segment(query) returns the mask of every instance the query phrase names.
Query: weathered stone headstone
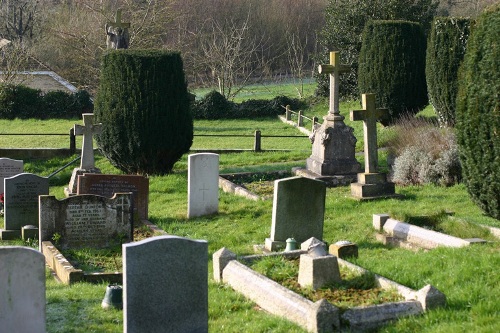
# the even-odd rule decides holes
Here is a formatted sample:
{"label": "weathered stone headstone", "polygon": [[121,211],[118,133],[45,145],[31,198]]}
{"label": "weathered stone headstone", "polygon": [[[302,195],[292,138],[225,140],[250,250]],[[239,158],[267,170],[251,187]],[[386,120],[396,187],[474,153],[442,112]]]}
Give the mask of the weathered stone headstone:
{"label": "weathered stone headstone", "polygon": [[93,146],[93,135],[101,132],[102,128],[102,124],[94,124],[94,114],[90,113],[82,114],[84,125],[74,124],[74,134],[83,136],[82,150],[81,151],[80,167],[74,169],[70,181],[69,186],[66,190],[66,195],[74,195],[77,191],[77,177],[86,173],[102,173],[99,169],[95,167],[94,151]]}
{"label": "weathered stone headstone", "polygon": [[137,242],[123,245],[124,325],[124,332],[133,333],[138,332],[208,332],[208,246],[205,240],[194,240],[173,236],[158,236]]}
{"label": "weathered stone headstone", "polygon": [[4,179],[10,177],[14,176],[18,174],[23,173],[24,167],[24,162],[21,160],[16,160],[8,158],[0,158],[0,194],[5,192],[4,191]]}
{"label": "weathered stone headstone", "polygon": [[395,184],[387,181],[386,173],[378,173],[378,158],[376,122],[389,114],[387,109],[376,109],[375,104],[375,94],[362,94],[362,110],[352,110],[350,114],[351,121],[355,121],[362,120],[364,125],[364,144],[365,166],[365,173],[358,173],[358,183],[351,183],[351,192],[354,197],[361,199],[393,196],[395,193]]}
{"label": "weathered stone headstone", "polygon": [[264,247],[268,250],[273,251],[284,248],[286,240],[291,237],[300,243],[305,241],[312,237],[322,240],[323,234],[324,214],[325,206],[326,186],[324,182],[303,177],[291,177],[275,181],[274,186],[274,193],[272,219],[271,237],[266,239]]}
{"label": "weathered stone headstone", "polygon": [[119,175],[97,174],[86,174],[78,176],[77,193],[78,195],[87,194],[99,195],[111,198],[116,193],[123,193],[132,192],[133,196],[134,210],[134,215],[137,215],[138,220],[148,220],[149,179],[145,177],[137,175]]}
{"label": "weathered stone headstone", "polygon": [[124,242],[133,240],[132,227],[132,218],[133,212],[131,193],[118,193],[112,198],[93,195],[79,195],[66,198],[58,201],[54,196],[39,196],[39,241],[51,241],[55,238],[59,239],[57,246],[63,249],[68,248],[90,247],[101,248],[109,246],[114,242]]}
{"label": "weathered stone headstone", "polygon": [[324,74],[329,74],[330,78],[330,88],[329,111],[322,125],[316,128],[310,138],[313,143],[312,153],[305,163],[308,171],[320,176],[341,176],[345,177],[348,184],[355,178],[355,174],[359,172],[360,166],[355,157],[355,153],[356,139],[353,133],[353,129],[344,123],[344,116],[340,115],[339,102],[339,84],[340,74],[349,71],[349,67],[340,64],[340,57],[338,52],[330,52],[330,64],[326,65],[320,65],[318,69],[319,73]]}
{"label": "weathered stone headstone", "polygon": [[188,155],[188,210],[187,217],[190,218],[217,213],[219,205],[218,187],[219,167],[219,155],[211,153],[201,153],[197,154]]}
{"label": "weathered stone headstone", "polygon": [[0,279],[1,283],[0,306],[0,332],[19,332],[42,333],[46,333],[46,316],[45,312],[46,308],[45,283],[45,260],[43,255],[38,251],[31,248],[15,246],[2,246],[0,249]]}
{"label": "weathered stone headstone", "polygon": [[5,189],[4,200],[4,218],[5,230],[16,230],[20,235],[22,227],[26,225],[38,225],[38,195],[49,195],[49,182],[48,178],[28,173],[22,173],[4,180]]}

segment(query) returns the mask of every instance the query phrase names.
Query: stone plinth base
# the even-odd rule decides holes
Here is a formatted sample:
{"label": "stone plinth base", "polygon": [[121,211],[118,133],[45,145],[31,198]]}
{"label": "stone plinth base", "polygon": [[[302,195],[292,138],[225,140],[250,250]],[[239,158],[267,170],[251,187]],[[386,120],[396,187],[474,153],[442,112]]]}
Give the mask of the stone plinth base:
{"label": "stone plinth base", "polygon": [[351,193],[354,198],[361,199],[374,199],[379,198],[396,196],[395,191],[395,184],[387,181],[386,173],[359,173],[358,176],[358,183],[351,183]]}
{"label": "stone plinth base", "polygon": [[309,170],[302,168],[293,168],[291,172],[297,176],[300,176],[317,180],[323,181],[327,187],[332,187],[347,186],[356,181],[358,175],[354,174],[339,175],[327,176],[323,176],[315,173]]}
{"label": "stone plinth base", "polygon": [[65,188],[64,191],[66,197],[72,196],[77,194],[77,192],[78,176],[87,173],[99,174],[101,173],[100,169],[96,168],[88,169],[75,168],[73,171],[72,175],[70,180],[69,187]]}

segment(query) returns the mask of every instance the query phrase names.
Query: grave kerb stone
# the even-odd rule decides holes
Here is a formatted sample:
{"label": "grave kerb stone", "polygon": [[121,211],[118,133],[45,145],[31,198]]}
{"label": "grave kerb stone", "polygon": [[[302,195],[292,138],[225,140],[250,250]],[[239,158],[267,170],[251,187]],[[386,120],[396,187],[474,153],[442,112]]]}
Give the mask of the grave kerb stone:
{"label": "grave kerb stone", "polygon": [[175,236],[157,236],[141,241],[127,244],[123,244],[123,286],[124,332],[208,332],[208,246],[206,241],[188,239]]}

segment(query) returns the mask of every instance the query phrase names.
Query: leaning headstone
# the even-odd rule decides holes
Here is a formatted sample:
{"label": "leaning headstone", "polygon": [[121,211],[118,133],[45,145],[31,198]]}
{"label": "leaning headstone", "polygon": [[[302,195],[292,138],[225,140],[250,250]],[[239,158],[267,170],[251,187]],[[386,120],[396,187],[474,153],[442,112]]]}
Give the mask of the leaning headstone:
{"label": "leaning headstone", "polygon": [[291,177],[275,181],[274,186],[274,193],[272,219],[271,236],[265,240],[265,250],[274,251],[284,248],[286,239],[293,237],[297,242],[301,243],[312,237],[322,240],[323,234],[324,214],[325,206],[326,186],[324,182],[303,177]]}
{"label": "leaning headstone", "polygon": [[112,198],[93,195],[78,195],[59,200],[52,196],[39,196],[39,238],[40,244],[44,241],[51,241],[56,238],[61,249],[86,247],[103,248],[109,246],[113,243],[131,241],[133,237],[132,230],[132,199],[130,193],[118,193]]}
{"label": "leaning headstone", "polygon": [[16,160],[8,158],[0,158],[0,194],[5,192],[4,191],[4,179],[10,177],[14,176],[18,174],[23,173],[24,165],[24,164],[23,160]]}
{"label": "leaning headstone", "polygon": [[375,94],[362,94],[362,110],[352,110],[350,114],[350,120],[355,121],[363,120],[364,127],[364,145],[365,167],[365,172],[357,174],[358,182],[351,184],[351,192],[354,197],[360,199],[366,199],[395,196],[395,186],[393,182],[388,182],[386,174],[378,172],[378,158],[376,122],[381,119],[387,116],[389,112],[387,109],[376,109],[375,104]]}
{"label": "leaning headstone", "polygon": [[80,164],[79,168],[74,169],[70,180],[69,187],[65,189],[65,193],[67,196],[76,194],[77,190],[77,184],[78,176],[87,173],[102,173],[99,169],[95,167],[94,151],[93,146],[93,135],[101,132],[102,128],[102,124],[94,124],[94,114],[90,113],[82,114],[84,125],[74,124],[74,135],[83,135],[83,140],[81,152]]}
{"label": "leaning headstone", "polygon": [[91,194],[104,196],[110,198],[116,193],[123,193],[132,192],[133,196],[134,210],[134,215],[137,215],[138,220],[148,220],[148,214],[149,179],[143,176],[137,175],[120,175],[98,174],[84,174],[79,176],[78,175],[77,193],[78,195],[85,194]]}
{"label": "leaning headstone", "polygon": [[38,195],[49,195],[49,182],[48,178],[39,176],[29,173],[22,173],[4,180],[4,221],[6,230],[19,230],[20,233],[22,227],[26,225],[38,225]]}
{"label": "leaning headstone", "polygon": [[39,252],[31,248],[15,246],[2,246],[0,249],[0,280],[2,285],[0,299],[0,332],[19,332],[42,333],[46,332],[46,316],[45,312],[46,308],[45,283],[45,260],[43,255]]}
{"label": "leaning headstone", "polygon": [[200,153],[198,154],[193,154],[188,156],[188,210],[187,217],[190,218],[213,214],[218,212],[219,203],[218,190],[219,164],[219,155],[211,153]]}
{"label": "leaning headstone", "polygon": [[158,236],[137,242],[123,245],[124,325],[124,332],[132,333],[149,332],[208,332],[208,246],[205,240],[194,240],[173,236]]}

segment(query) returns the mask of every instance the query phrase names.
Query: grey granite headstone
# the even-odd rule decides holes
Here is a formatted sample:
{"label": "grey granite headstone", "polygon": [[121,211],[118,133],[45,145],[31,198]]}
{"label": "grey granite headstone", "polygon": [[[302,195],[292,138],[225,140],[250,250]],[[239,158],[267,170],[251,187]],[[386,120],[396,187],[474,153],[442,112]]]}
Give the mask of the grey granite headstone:
{"label": "grey granite headstone", "polygon": [[4,193],[4,179],[10,177],[14,176],[23,172],[24,168],[24,162],[21,160],[16,160],[8,158],[0,158],[0,193]]}
{"label": "grey granite headstone", "polygon": [[201,153],[197,154],[188,155],[188,210],[187,217],[189,218],[217,213],[219,205],[218,188],[219,166],[219,155],[211,153]]}
{"label": "grey granite headstone", "polygon": [[123,244],[124,326],[124,333],[159,332],[163,333],[202,332],[208,332],[208,243],[203,240],[194,240],[173,236],[159,236],[133,243]]}
{"label": "grey granite headstone", "polygon": [[38,225],[38,195],[49,195],[49,182],[48,178],[28,173],[23,173],[12,177],[4,179],[4,212],[5,230],[19,230],[26,225]]}
{"label": "grey granite headstone", "polygon": [[52,196],[39,196],[39,241],[52,241],[55,235],[61,248],[73,248],[90,247],[101,248],[109,246],[114,242],[132,241],[133,237],[132,230],[132,221],[133,209],[131,193],[118,193],[112,198],[93,195],[78,195],[59,200]]}
{"label": "grey granite headstone", "polygon": [[297,242],[301,243],[312,237],[322,240],[324,219],[326,188],[325,183],[321,181],[302,177],[291,177],[275,181],[274,186],[274,195],[272,219],[271,237],[266,239],[265,249],[272,251],[284,246],[287,238],[294,238]]}
{"label": "grey granite headstone", "polygon": [[0,302],[0,332],[18,332],[41,333],[46,332],[46,317],[45,313],[46,307],[45,284],[45,260],[43,255],[38,251],[31,248],[16,246],[2,246],[0,249],[0,281],[1,285]]}

